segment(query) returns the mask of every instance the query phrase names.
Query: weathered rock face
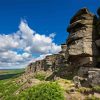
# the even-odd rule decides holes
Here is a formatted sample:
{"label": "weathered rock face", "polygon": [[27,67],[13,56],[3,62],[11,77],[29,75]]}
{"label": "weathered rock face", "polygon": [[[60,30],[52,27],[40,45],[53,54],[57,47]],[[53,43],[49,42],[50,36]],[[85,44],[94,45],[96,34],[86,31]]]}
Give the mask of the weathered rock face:
{"label": "weathered rock face", "polygon": [[84,65],[84,66],[88,64],[88,66],[90,66],[94,67],[96,64],[95,60],[96,58],[94,57],[98,56],[99,52],[98,54],[98,50],[96,46],[95,41],[97,37],[96,36],[96,30],[95,26],[97,19],[97,17],[91,13],[85,8],[84,8],[80,10],[79,10],[72,19],[71,18],[70,24],[67,30],[69,33],[70,31],[69,37],[67,43],[69,55],[69,61],[72,62],[72,66],[79,66]]}
{"label": "weathered rock face", "polygon": [[46,56],[45,59],[36,61],[37,62],[30,63],[26,69],[26,73],[35,72],[43,70],[46,71],[53,71],[58,67],[62,65],[63,67],[64,55],[62,53],[61,54],[57,54],[51,55]]}
{"label": "weathered rock face", "polygon": [[[94,15],[91,13],[85,8],[84,8],[80,10],[79,10],[72,19],[71,18],[70,24],[67,30],[70,33],[69,36],[67,43],[69,55],[69,61],[73,67],[73,68],[77,67],[79,68],[77,76],[81,78],[79,79],[83,79],[82,82],[80,82],[82,86],[88,86],[99,85],[100,83],[100,51],[100,35],[99,37],[100,29],[100,19],[97,18],[96,15]],[[100,9],[99,8],[98,13],[100,13]]]}
{"label": "weathered rock face", "polygon": [[[49,71],[53,73],[53,75],[56,74],[56,76],[60,77],[70,75],[77,75],[76,79],[77,78],[85,80],[84,81],[84,82],[82,81],[81,85],[85,86],[96,85],[100,84],[100,17],[98,19],[95,15],[88,11],[88,9],[84,8],[82,9],[81,9],[73,16],[67,29],[68,33],[69,31],[69,36],[66,42],[66,44],[61,44],[62,51],[61,51],[57,54],[49,55],[45,57],[45,59],[34,62],[30,64],[29,65],[26,69],[26,71],[27,73],[41,71],[41,70],[45,71]],[[98,15],[100,16],[100,9],[98,9]],[[57,73],[56,71],[57,69]]]}
{"label": "weathered rock face", "polygon": [[50,55],[46,56],[45,60],[45,64],[44,69],[46,72],[47,70],[52,71],[54,70],[56,66],[54,65],[57,63],[55,63],[57,59],[58,54],[54,54],[56,55]]}
{"label": "weathered rock face", "polygon": [[67,45],[66,44],[62,44],[61,46],[62,50],[58,53],[60,54],[55,54],[46,56],[43,60],[35,61],[37,62],[30,63],[26,69],[26,74],[31,73],[33,73],[43,71],[47,71],[51,73],[52,73],[50,77],[51,80],[51,76],[53,80],[55,76],[59,77],[63,77],[67,75],[69,73],[66,73],[70,71],[69,70],[67,71],[68,68],[66,67],[68,66],[67,61],[68,55],[65,54],[67,54],[66,50],[67,52]]}
{"label": "weathered rock face", "polygon": [[82,78],[85,79],[85,80],[81,82],[82,86],[91,86],[100,85],[100,69],[98,68],[84,67],[80,67],[78,73],[79,78],[80,77],[84,77]]}
{"label": "weathered rock face", "polygon": [[61,44],[62,51],[58,52],[61,53],[59,54],[65,57],[65,54],[67,49],[67,45],[65,44]]}
{"label": "weathered rock face", "polygon": [[25,72],[27,73],[31,73],[32,71],[32,74],[35,70],[35,66],[34,68],[35,64],[34,61],[32,64],[31,62],[28,66],[27,68],[26,66]]}
{"label": "weathered rock face", "polygon": [[46,61],[44,58],[43,60],[39,60],[35,62],[29,64],[27,68],[26,69],[26,73],[33,73],[43,70],[45,70],[45,67],[43,66],[47,66]]}

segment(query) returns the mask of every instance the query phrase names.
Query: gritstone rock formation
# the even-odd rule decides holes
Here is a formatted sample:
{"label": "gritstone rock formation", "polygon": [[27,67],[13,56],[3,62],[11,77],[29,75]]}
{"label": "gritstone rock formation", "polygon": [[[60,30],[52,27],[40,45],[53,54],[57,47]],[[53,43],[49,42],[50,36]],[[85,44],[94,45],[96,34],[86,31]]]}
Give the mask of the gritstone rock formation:
{"label": "gritstone rock formation", "polygon": [[80,10],[79,10],[72,19],[71,18],[70,24],[67,30],[70,34],[69,35],[69,39],[68,37],[67,43],[69,54],[69,61],[72,62],[72,66],[76,66],[75,67],[83,65],[86,66],[90,67],[88,66],[94,67],[96,63],[95,61],[95,57],[98,56],[98,51],[95,44],[96,34],[96,30],[95,26],[97,18],[96,16],[92,14],[85,8],[84,8]]}
{"label": "gritstone rock formation", "polygon": [[67,41],[67,46],[69,54],[69,56],[68,61],[72,64],[70,65],[74,67],[72,68],[79,68],[78,71],[78,76],[80,77],[84,77],[82,78],[87,80],[82,81],[82,85],[88,86],[92,85],[96,85],[100,84],[100,69],[96,69],[96,67],[100,67],[100,65],[98,61],[98,59],[100,55],[100,51],[98,47],[99,47],[100,41],[98,38],[99,38],[99,29],[100,23],[98,22],[99,20],[96,16],[88,11],[88,9],[85,8],[81,9],[71,18],[70,24],[67,30],[70,34],[69,33],[69,37]]}
{"label": "gritstone rock formation", "polygon": [[43,71],[41,70],[45,71],[49,71],[53,72],[56,68],[60,66],[65,66],[63,65],[67,63],[63,63],[67,61],[66,60],[65,58],[67,45],[65,44],[63,44],[61,45],[62,51],[59,52],[59,54],[47,55],[43,60],[39,60],[35,62],[29,64],[27,68],[26,69],[26,73],[30,73],[33,72],[31,73],[38,71]]}
{"label": "gritstone rock formation", "polygon": [[70,21],[70,24],[67,29],[67,32],[69,32],[69,36],[66,42],[66,44],[61,44],[62,51],[61,51],[57,54],[49,55],[45,57],[45,59],[34,62],[30,64],[29,65],[26,69],[26,73],[35,73],[35,72],[44,70],[45,71],[49,71],[53,73],[57,70],[59,72],[55,73],[59,77],[71,75],[69,76],[77,75],[77,79],[78,78],[83,80],[80,80],[81,85],[85,86],[100,85],[100,7],[97,12],[99,16],[99,18],[95,15],[90,12],[89,12],[87,8],[82,8],[74,15]]}

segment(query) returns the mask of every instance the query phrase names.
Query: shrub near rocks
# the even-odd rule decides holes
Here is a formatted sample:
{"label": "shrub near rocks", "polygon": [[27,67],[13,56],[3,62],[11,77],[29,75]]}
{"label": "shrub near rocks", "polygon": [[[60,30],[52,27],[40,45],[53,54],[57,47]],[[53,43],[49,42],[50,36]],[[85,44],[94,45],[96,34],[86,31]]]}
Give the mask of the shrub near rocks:
{"label": "shrub near rocks", "polygon": [[46,73],[39,72],[37,73],[33,76],[37,79],[42,80],[40,81],[45,80],[46,76]]}
{"label": "shrub near rocks", "polygon": [[21,93],[17,100],[64,100],[64,98],[63,91],[57,83],[53,82],[48,82],[50,83],[43,83],[35,86],[26,91]]}
{"label": "shrub near rocks", "polygon": [[87,95],[91,93],[92,95],[93,92],[91,88],[81,87],[77,90],[77,91],[84,94],[88,94]]}
{"label": "shrub near rocks", "polygon": [[100,86],[94,86],[93,88],[94,92],[96,92],[100,93]]}

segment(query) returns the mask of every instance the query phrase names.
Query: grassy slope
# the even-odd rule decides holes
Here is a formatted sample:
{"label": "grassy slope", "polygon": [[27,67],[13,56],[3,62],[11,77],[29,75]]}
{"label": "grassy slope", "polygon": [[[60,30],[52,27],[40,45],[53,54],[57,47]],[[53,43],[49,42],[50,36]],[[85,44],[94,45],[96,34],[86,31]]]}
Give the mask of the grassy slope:
{"label": "grassy slope", "polygon": [[[19,79],[18,75],[19,76],[24,72],[23,68],[22,70],[1,70],[0,73],[0,100],[27,100],[22,98],[24,97],[23,96],[23,94],[21,98],[23,99],[21,99],[17,99],[16,96],[13,94],[20,88],[21,88],[22,85],[17,83],[17,82],[15,81]],[[82,95],[84,94],[80,92],[82,91],[82,92],[86,91],[87,89],[84,90],[82,87],[81,91],[77,91],[76,89],[74,95],[73,92],[71,94],[70,91],[71,87],[73,90],[74,86],[74,85],[72,81],[70,80],[64,79],[60,79],[56,81],[64,91],[64,95],[66,99],[67,97],[67,100],[85,100],[86,97],[89,95]],[[91,98],[93,99],[86,99],[87,100],[100,100],[100,99],[98,99],[93,96]],[[23,92],[25,92],[25,95],[24,96],[27,96],[27,93],[29,93],[24,91],[26,90],[22,91]],[[34,91],[38,93],[40,91]],[[47,81],[42,81],[45,82]],[[37,88],[36,90],[38,90]],[[42,88],[41,90],[43,90]],[[81,98],[85,98],[83,99]],[[59,100],[58,98],[57,100]],[[34,90],[34,87],[33,88]]]}
{"label": "grassy slope", "polygon": [[7,97],[12,95],[20,86],[17,84],[16,83],[16,78],[21,75],[24,71],[25,70],[21,69],[19,70],[0,70],[0,100],[6,100]]}
{"label": "grassy slope", "polygon": [[[21,84],[19,84],[15,81],[18,80],[19,78],[18,76],[20,76],[21,73],[23,73],[23,70],[3,70],[3,71],[1,71],[1,73],[0,73],[0,78],[2,78],[0,79],[0,100],[24,100],[25,99],[26,100],[26,97],[24,96],[24,99],[23,99],[23,96],[22,97],[18,96],[19,98],[17,98],[17,96],[14,94],[16,92],[16,90],[18,90],[19,88],[21,88]],[[39,87],[37,86],[37,88],[39,88],[39,89],[36,89],[37,91],[35,95],[38,95],[39,93],[41,93],[41,90],[44,90],[45,91],[45,89],[48,89],[48,88],[44,88],[42,89],[40,88],[40,86]],[[47,93],[49,93],[50,92],[51,93],[51,90],[52,90],[53,94],[57,95],[58,92],[56,93],[56,92],[54,92],[54,90],[52,90],[52,88],[51,88],[51,90],[48,90]],[[48,96],[47,96],[47,94],[46,94],[46,97],[48,97],[51,98],[52,96],[49,97],[50,94],[48,94]],[[60,98],[60,97],[57,96],[55,98]],[[39,98],[43,98],[39,95]],[[49,87],[52,87],[52,85],[50,85]],[[63,98],[63,95],[61,96],[61,98]],[[60,99],[56,99],[56,100],[60,100]],[[54,85],[55,83],[52,83]],[[33,87],[33,90],[35,87]],[[44,95],[44,92],[43,92],[43,95]],[[44,86],[45,84],[42,85]],[[60,86],[57,85],[58,87]],[[40,89],[40,91],[38,91]],[[27,92],[25,92],[27,94]],[[47,100],[46,98],[45,100]],[[61,99],[61,100],[63,100],[63,99]],[[24,92],[24,91],[21,91]],[[46,84],[48,83],[48,82]],[[56,88],[55,89],[56,90]],[[37,99],[37,100],[39,100]],[[55,87],[56,87],[56,86]],[[31,88],[30,88],[31,89]],[[35,92],[34,93],[35,93]],[[38,93],[38,94],[37,94]],[[27,95],[26,95],[27,96]],[[42,99],[41,99],[42,100]],[[50,99],[51,100],[51,99]]]}

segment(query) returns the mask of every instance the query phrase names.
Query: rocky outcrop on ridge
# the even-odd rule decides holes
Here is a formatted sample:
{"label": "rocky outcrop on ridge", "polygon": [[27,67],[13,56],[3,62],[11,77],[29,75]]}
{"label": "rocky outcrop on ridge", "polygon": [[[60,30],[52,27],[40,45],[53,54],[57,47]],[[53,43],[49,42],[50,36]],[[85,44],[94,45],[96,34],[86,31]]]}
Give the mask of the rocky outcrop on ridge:
{"label": "rocky outcrop on ridge", "polygon": [[98,51],[95,43],[96,35],[96,28],[94,27],[96,23],[97,17],[89,12],[86,8],[82,8],[84,9],[79,10],[72,19],[71,18],[70,24],[67,30],[70,34],[69,35],[69,39],[68,37],[67,43],[69,54],[69,61],[72,62],[72,66],[81,66],[81,65],[94,67],[96,65],[95,58],[97,55],[98,57]]}
{"label": "rocky outcrop on ridge", "polygon": [[70,24],[67,29],[67,32],[69,32],[69,36],[65,44],[61,44],[61,46],[62,50],[57,54],[49,55],[45,57],[45,59],[34,62],[29,64],[29,65],[26,69],[26,73],[34,73],[38,71],[49,71],[58,76],[59,77],[65,76],[71,75],[69,76],[77,75],[78,78],[83,80],[80,80],[81,85],[85,86],[100,85],[100,10],[99,8],[97,12],[99,16],[99,18],[95,15],[90,12],[87,8],[82,8],[74,15],[70,21]]}
{"label": "rocky outcrop on ridge", "polygon": [[73,66],[73,68],[79,67],[77,68],[79,68],[77,76],[78,75],[79,77],[83,77],[83,79],[85,79],[83,83],[83,80],[81,84],[87,86],[88,84],[88,86],[92,85],[96,85],[100,84],[100,68],[99,70],[100,66],[100,65],[97,59],[100,57],[100,51],[98,47],[99,47],[99,43],[100,45],[98,38],[99,40],[99,32],[98,28],[100,24],[97,25],[99,19],[93,14],[88,11],[88,9],[85,8],[81,9],[73,16],[73,17],[70,22],[70,24],[67,30],[70,34],[69,33],[69,37],[67,41],[67,45],[69,54],[69,62],[71,62],[71,66]]}

